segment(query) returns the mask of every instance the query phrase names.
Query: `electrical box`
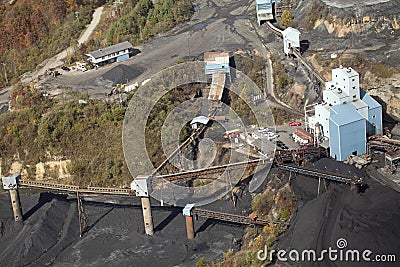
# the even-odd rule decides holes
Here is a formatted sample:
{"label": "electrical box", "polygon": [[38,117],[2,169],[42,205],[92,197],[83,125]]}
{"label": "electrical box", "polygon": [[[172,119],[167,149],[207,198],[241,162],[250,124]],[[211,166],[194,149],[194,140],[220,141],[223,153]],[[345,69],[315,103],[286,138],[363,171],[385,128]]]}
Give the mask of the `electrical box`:
{"label": "electrical box", "polygon": [[183,215],[186,216],[191,216],[191,211],[195,205],[196,204],[187,204],[183,210]]}
{"label": "electrical box", "polygon": [[152,176],[137,176],[131,184],[131,189],[135,191],[136,192],[136,196],[141,197],[149,197],[149,196],[151,192],[151,180]]}
{"label": "electrical box", "polygon": [[10,176],[4,176],[2,177],[3,189],[9,190],[12,189],[17,189],[18,187],[18,180],[21,179],[21,175],[19,174],[14,174]]}

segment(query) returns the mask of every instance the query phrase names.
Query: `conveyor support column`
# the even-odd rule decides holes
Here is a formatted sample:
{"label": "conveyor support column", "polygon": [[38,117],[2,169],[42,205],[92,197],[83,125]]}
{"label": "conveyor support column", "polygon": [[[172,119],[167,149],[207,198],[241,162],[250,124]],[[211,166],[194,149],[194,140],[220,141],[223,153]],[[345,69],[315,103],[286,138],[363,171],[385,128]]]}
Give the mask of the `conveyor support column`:
{"label": "conveyor support column", "polygon": [[183,214],[185,217],[186,223],[187,237],[189,240],[193,240],[195,236],[194,226],[192,210],[194,206],[194,204],[187,204],[183,210]]}
{"label": "conveyor support column", "polygon": [[14,220],[17,222],[22,222],[23,220],[22,209],[19,196],[18,187],[18,181],[21,177],[20,174],[13,174],[15,175],[7,176],[3,176],[2,179],[3,187],[5,190],[9,190],[12,207],[14,216]]}
{"label": "conveyor support column", "polygon": [[154,233],[154,228],[152,219],[152,215],[150,199],[151,181],[151,176],[137,176],[131,184],[131,189],[136,191],[136,196],[141,197],[142,208],[144,224],[145,232],[147,235],[152,236]]}

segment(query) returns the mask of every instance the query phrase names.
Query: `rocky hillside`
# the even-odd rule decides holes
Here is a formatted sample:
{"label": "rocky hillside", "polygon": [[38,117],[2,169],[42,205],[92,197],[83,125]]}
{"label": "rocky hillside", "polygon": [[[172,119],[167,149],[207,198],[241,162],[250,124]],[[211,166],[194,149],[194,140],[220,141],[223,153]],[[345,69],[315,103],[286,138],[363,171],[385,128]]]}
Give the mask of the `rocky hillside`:
{"label": "rocky hillside", "polygon": [[396,0],[373,1],[339,0],[330,1],[314,0],[310,1],[294,1],[294,6],[291,12],[293,16],[292,26],[300,29],[302,34],[301,39],[309,41],[310,45],[304,54],[326,78],[330,78],[331,69],[341,65],[353,67],[361,75],[361,86],[372,95],[377,97],[390,117],[398,120],[400,116],[399,104],[400,100],[400,75],[400,60],[398,56],[400,45],[399,39],[400,35],[400,1]]}

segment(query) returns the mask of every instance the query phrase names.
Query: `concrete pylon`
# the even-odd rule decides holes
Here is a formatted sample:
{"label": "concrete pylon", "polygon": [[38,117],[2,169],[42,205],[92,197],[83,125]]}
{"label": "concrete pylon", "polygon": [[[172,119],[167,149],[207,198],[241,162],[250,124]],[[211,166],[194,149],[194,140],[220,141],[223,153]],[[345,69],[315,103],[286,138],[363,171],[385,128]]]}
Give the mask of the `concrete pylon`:
{"label": "concrete pylon", "polygon": [[12,189],[10,190],[9,190],[12,207],[14,216],[14,219],[16,222],[23,221],[22,208],[20,202],[19,193],[17,189]]}
{"label": "concrete pylon", "polygon": [[152,218],[152,214],[150,201],[149,194],[150,196],[151,186],[151,180],[152,176],[137,176],[131,184],[131,189],[135,191],[136,195],[136,196],[141,197],[142,208],[144,224],[145,232],[148,235],[152,236],[154,233],[154,228]]}
{"label": "concrete pylon", "polygon": [[185,216],[186,222],[187,238],[190,240],[194,239],[195,235],[194,229],[193,216]]}
{"label": "concrete pylon", "polygon": [[6,176],[2,176],[2,181],[4,190],[9,190],[12,207],[14,216],[14,220],[18,222],[23,220],[22,209],[19,196],[18,187],[18,181],[21,177],[20,174],[13,174],[15,175]]}
{"label": "concrete pylon", "polygon": [[148,197],[141,197],[142,208],[144,221],[145,233],[148,235],[152,236],[154,233],[154,228],[152,218],[152,213],[151,209],[150,198]]}
{"label": "concrete pylon", "polygon": [[183,210],[183,214],[185,217],[186,222],[187,238],[190,240],[194,239],[195,235],[193,217],[192,210],[194,206],[194,204],[187,204]]}

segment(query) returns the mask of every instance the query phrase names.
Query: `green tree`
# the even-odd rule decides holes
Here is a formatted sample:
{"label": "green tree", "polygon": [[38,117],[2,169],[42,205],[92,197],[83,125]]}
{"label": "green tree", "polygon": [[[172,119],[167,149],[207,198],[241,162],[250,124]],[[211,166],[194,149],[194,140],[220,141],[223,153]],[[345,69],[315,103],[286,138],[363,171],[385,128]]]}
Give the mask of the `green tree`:
{"label": "green tree", "polygon": [[196,267],[209,267],[209,266],[204,258],[203,257],[199,259],[196,263]]}
{"label": "green tree", "polygon": [[281,17],[280,21],[282,26],[286,27],[289,26],[293,19],[293,17],[289,10],[284,10]]}

